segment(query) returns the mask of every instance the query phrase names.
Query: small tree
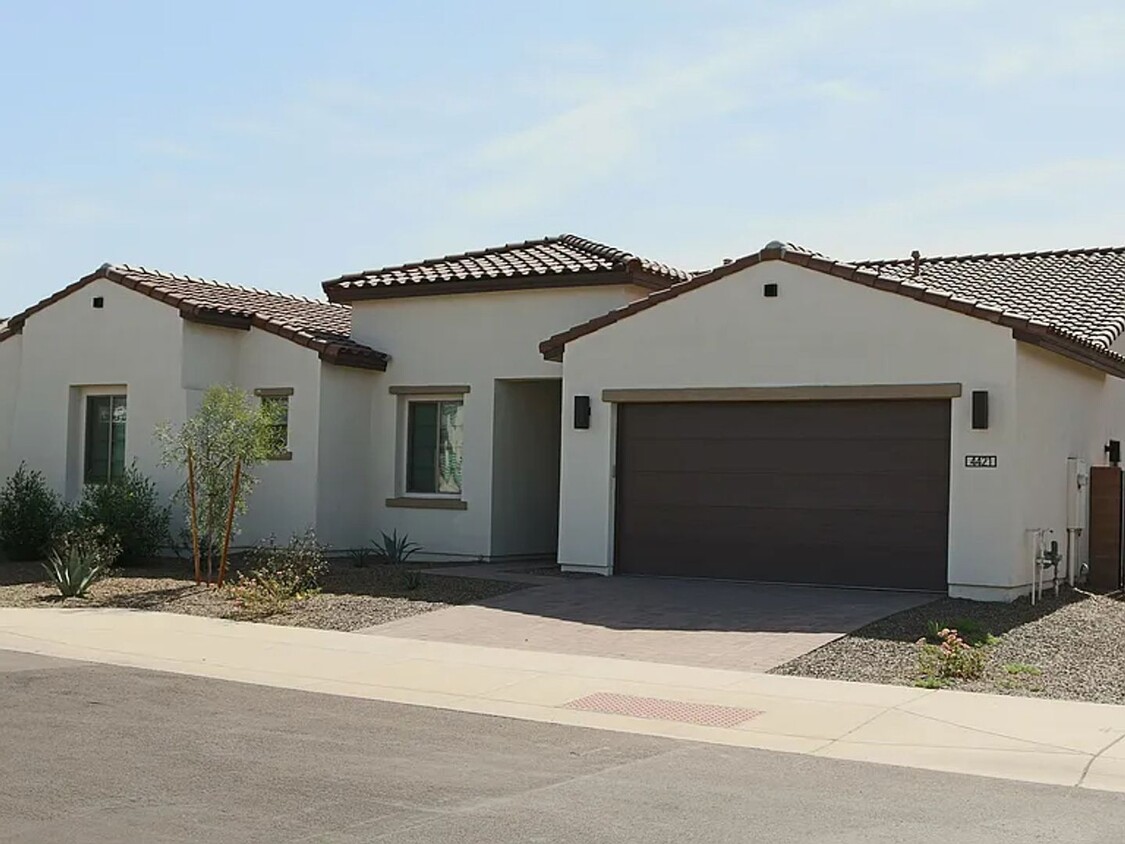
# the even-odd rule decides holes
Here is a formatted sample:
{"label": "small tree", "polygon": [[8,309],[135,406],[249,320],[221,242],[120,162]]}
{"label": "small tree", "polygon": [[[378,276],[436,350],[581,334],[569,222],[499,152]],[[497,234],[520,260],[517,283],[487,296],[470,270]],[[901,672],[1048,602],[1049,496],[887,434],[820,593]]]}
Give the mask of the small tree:
{"label": "small tree", "polygon": [[185,472],[186,480],[175,495],[176,501],[186,505],[189,527],[199,543],[194,555],[199,578],[200,557],[206,558],[207,578],[210,583],[216,555],[224,555],[232,537],[237,534],[237,518],[247,511],[247,501],[258,480],[250,470],[274,453],[273,415],[246,392],[233,386],[213,386],[206,391],[198,412],[176,431],[166,425],[157,430],[165,465],[175,465]]}

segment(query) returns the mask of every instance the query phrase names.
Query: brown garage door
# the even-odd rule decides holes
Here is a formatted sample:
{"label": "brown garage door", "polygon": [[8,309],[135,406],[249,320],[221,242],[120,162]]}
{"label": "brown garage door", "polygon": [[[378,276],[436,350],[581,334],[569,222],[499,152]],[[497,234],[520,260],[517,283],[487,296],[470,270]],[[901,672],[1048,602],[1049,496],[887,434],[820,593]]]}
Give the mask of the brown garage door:
{"label": "brown garage door", "polygon": [[622,573],[933,590],[945,590],[947,582],[950,402],[941,400],[624,404],[619,407],[617,483],[617,572]]}

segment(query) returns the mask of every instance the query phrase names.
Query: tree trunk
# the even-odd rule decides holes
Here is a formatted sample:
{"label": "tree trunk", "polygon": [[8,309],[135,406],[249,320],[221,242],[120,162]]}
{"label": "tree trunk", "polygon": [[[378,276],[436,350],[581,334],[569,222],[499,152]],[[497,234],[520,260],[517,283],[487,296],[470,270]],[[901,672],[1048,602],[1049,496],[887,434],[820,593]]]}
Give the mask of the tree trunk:
{"label": "tree trunk", "polygon": [[230,544],[232,536],[234,519],[241,479],[241,458],[237,458],[236,461],[231,495],[226,524],[217,585],[221,587],[224,581]]}
{"label": "tree trunk", "polygon": [[187,453],[190,514],[190,522],[195,583],[198,587],[202,581],[200,549],[199,542],[196,488],[193,453],[190,447]]}

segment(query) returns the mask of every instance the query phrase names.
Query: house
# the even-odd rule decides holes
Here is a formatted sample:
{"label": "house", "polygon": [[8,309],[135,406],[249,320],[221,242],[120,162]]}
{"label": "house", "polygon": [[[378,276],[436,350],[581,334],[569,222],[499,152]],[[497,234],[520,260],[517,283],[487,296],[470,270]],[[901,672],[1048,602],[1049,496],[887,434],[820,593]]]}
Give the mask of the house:
{"label": "house", "polygon": [[350,339],[350,310],[343,306],[252,290],[134,267],[106,265],[10,319],[0,338],[0,475],[7,476],[23,461],[45,474],[49,482],[70,501],[79,497],[83,485],[117,475],[133,460],[169,496],[181,482],[175,468],[162,466],[154,434],[158,425],[181,423],[198,408],[205,388],[218,383],[235,384],[288,407],[288,448],[259,470],[264,482],[256,492],[242,538],[253,540],[314,525],[335,534],[364,507],[350,496],[352,489],[319,480],[349,473],[355,447],[346,436],[361,433],[351,415],[356,398],[387,365],[386,355]]}
{"label": "house", "polygon": [[25,460],[71,500],[85,484],[110,478],[132,460],[169,495],[181,481],[174,467],[161,467],[153,433],[159,424],[179,424],[196,409],[207,386],[233,384],[286,408],[288,447],[258,471],[261,477],[239,543],[316,528],[319,538],[338,549],[360,547],[381,530],[406,532],[434,558],[554,557],[557,539],[559,450],[561,434],[561,368],[539,357],[538,342],[547,335],[690,277],[680,271],[570,234],[343,276],[323,284],[329,302],[269,293],[136,267],[107,265],[14,317],[0,333],[0,477]]}
{"label": "house", "polygon": [[1033,575],[1028,531],[1046,528],[1079,564],[1086,558],[1087,531],[1069,531],[1080,464],[1105,464],[1107,443],[1125,434],[1125,248],[923,259],[846,264],[776,241],[765,248],[554,335],[540,345],[545,359],[563,362],[564,406],[582,409],[581,423],[563,426],[559,561],[569,571],[690,576],[932,590],[975,599],[1008,600],[1027,592]]}
{"label": "house", "polygon": [[781,242],[705,273],[691,274],[571,234],[341,276],[323,284],[328,301],[314,301],[126,266],[105,266],[0,326],[0,475],[26,460],[70,499],[134,461],[169,494],[180,481],[175,470],[160,466],[152,430],[189,417],[207,386],[229,382],[287,409],[287,448],[265,466],[240,542],[312,528],[337,549],[362,546],[380,531],[404,531],[434,559],[555,558],[569,572],[684,576],[926,590],[1005,601],[1027,591],[1031,578],[1030,529],[1050,530],[1077,566],[1087,559],[1088,531],[1072,531],[1081,466],[1106,463],[1105,446],[1125,433],[1125,248],[845,263]]}

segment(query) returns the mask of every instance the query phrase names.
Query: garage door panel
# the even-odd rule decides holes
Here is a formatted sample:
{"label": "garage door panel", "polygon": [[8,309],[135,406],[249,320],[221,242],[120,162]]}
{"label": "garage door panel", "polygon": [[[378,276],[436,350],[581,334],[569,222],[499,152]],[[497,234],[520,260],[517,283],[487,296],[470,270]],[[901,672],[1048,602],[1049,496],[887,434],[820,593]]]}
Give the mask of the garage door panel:
{"label": "garage door panel", "polygon": [[762,438],[747,438],[733,435],[727,439],[702,439],[694,437],[631,438],[621,449],[622,460],[629,465],[644,467],[641,471],[702,472],[710,471],[767,473],[784,472],[796,474],[847,473],[929,474],[944,477],[948,469],[948,455],[930,439],[902,438],[866,442],[862,445],[836,437],[825,437],[785,440]]}
{"label": "garage door panel", "polygon": [[649,536],[660,542],[670,542],[682,536],[697,541],[708,541],[748,543],[762,547],[773,547],[792,542],[796,536],[802,543],[831,548],[846,544],[872,547],[905,543],[925,545],[943,541],[947,528],[944,512],[923,513],[880,510],[859,510],[787,509],[732,510],[703,506],[691,507],[669,506],[642,508],[636,515],[621,521],[619,528],[622,539],[627,542]]}
{"label": "garage door panel", "polygon": [[[825,435],[847,439],[892,439],[908,430],[912,437],[940,440],[949,439],[948,427],[933,410],[934,401],[899,400],[878,402],[862,401],[822,401],[652,404],[629,406],[631,415],[631,438],[663,437],[690,430],[692,436],[704,439],[725,439],[734,434],[751,438],[801,439]],[[713,408],[711,412],[699,413],[700,407]],[[633,408],[642,408],[640,413],[632,413]]]}
{"label": "garage door panel", "polygon": [[650,556],[653,562],[643,573],[660,576],[695,577],[776,582],[846,585],[862,587],[941,590],[945,588],[944,574],[924,565],[927,548],[918,545],[886,546],[871,548],[837,548],[797,543],[766,549],[756,546],[717,546],[706,544],[680,542],[670,545],[640,545],[637,550]]}
{"label": "garage door panel", "polygon": [[947,569],[950,405],[948,401],[841,401],[737,404],[623,405],[619,408],[617,560],[618,572],[944,590]]}
{"label": "garage door panel", "polygon": [[754,509],[782,509],[873,510],[910,512],[921,510],[944,514],[949,494],[943,476],[898,476],[859,474],[811,474],[800,475],[757,473],[700,472],[694,473],[643,472],[635,476],[638,483],[631,500],[638,508],[653,505],[689,507],[738,507]]}

